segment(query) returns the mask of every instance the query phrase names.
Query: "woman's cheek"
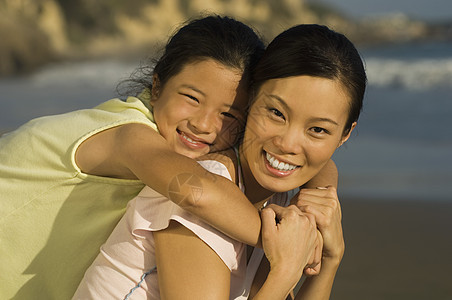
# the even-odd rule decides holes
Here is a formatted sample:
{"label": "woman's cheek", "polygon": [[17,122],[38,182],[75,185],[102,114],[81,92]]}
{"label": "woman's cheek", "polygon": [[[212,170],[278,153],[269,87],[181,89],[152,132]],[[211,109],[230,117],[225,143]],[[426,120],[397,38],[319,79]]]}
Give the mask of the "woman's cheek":
{"label": "woman's cheek", "polygon": [[318,141],[312,144],[306,149],[307,154],[310,159],[312,165],[322,165],[331,158],[336,148],[330,143]]}

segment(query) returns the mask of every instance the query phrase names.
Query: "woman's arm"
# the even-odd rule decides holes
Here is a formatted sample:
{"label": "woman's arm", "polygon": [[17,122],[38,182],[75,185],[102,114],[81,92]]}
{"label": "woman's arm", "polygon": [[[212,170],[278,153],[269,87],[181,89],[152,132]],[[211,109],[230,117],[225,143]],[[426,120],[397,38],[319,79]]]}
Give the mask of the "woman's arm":
{"label": "woman's arm", "polygon": [[[198,237],[178,222],[172,221],[167,229],[153,233],[156,247],[156,255],[159,286],[162,299],[228,299],[230,286],[230,274],[229,270],[217,254],[205,243]],[[274,300],[285,299],[299,279],[307,262],[312,254],[315,245],[316,229],[312,219],[300,213],[298,209],[293,206],[287,208],[271,205],[262,211],[262,234],[264,250],[271,265],[271,269],[264,283],[258,292],[251,298],[256,300],[269,299]],[[287,249],[291,249],[292,255],[287,255]],[[275,222],[276,216],[279,221]]]}
{"label": "woman's arm", "polygon": [[316,226],[313,218],[303,214],[294,206],[284,207],[280,207],[276,205],[270,205],[262,211],[262,240],[264,251],[270,265],[270,271],[264,283],[258,292],[251,298],[255,300],[270,299],[274,300],[281,299],[285,299],[299,280],[314,250],[316,244],[317,234]]}
{"label": "woman's arm", "polygon": [[320,171],[313,178],[301,187],[302,188],[312,188],[332,186],[336,188],[338,187],[338,171],[336,165],[333,160],[330,159]]}
{"label": "woman's arm", "polygon": [[[238,247],[246,247],[238,242],[227,239],[219,233],[216,237],[206,235],[207,232],[198,230],[196,234],[187,227],[189,223],[171,221],[168,228],[153,233],[156,250],[156,256],[160,293],[163,299],[228,299],[230,292],[230,269],[239,264]],[[209,171],[225,175],[229,173],[232,182],[236,182],[236,163],[234,151],[230,150],[219,153],[212,153],[202,157],[202,160],[214,160],[221,163],[208,165]],[[224,165],[228,171],[223,170]]]}
{"label": "woman's arm", "polygon": [[229,299],[230,279],[230,271],[214,251],[191,231],[176,221],[171,221],[168,228],[153,233],[156,249],[156,256],[160,294],[162,299]]}
{"label": "woman's arm", "polygon": [[323,237],[322,266],[319,275],[310,277],[306,279],[297,295],[296,299],[300,300],[305,299],[319,299],[317,300],[329,299],[335,276],[345,250],[341,221],[342,217],[341,209],[336,190],[333,186],[326,189],[304,189],[299,194],[296,204],[302,212],[315,218],[317,226]]}

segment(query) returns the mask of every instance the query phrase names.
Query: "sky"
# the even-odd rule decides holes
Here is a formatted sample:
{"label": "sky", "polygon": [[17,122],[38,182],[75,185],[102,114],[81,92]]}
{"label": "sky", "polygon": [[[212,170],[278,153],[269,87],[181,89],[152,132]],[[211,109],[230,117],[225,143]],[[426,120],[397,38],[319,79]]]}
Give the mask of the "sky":
{"label": "sky", "polygon": [[429,21],[452,20],[452,0],[307,0],[310,2],[322,2],[328,4],[332,4],[347,15],[353,17],[362,18],[392,13],[397,13],[401,12],[413,17]]}

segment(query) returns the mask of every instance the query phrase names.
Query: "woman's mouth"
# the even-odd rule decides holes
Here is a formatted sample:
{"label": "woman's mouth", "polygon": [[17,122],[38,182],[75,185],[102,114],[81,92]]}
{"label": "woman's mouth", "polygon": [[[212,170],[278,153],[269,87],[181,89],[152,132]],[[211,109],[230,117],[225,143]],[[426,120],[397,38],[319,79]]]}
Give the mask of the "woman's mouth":
{"label": "woman's mouth", "polygon": [[277,159],[277,158],[266,152],[265,151],[266,165],[268,170],[273,174],[280,176],[285,176],[289,175],[295,171],[293,170],[295,170],[301,166],[294,165],[286,162],[284,162]]}

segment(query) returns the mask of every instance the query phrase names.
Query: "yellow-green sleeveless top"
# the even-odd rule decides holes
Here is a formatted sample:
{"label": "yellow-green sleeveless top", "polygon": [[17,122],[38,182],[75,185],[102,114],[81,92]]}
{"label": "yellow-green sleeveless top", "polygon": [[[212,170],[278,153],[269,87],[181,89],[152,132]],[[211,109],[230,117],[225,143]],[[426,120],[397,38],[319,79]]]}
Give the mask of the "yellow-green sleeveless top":
{"label": "yellow-green sleeveless top", "polygon": [[157,130],[152,114],[138,98],[130,97],[125,101],[114,99],[106,102],[92,109],[81,110],[60,115],[44,117],[32,120],[15,131],[0,137],[0,299],[70,299],[82,278],[85,271],[97,255],[100,247],[105,241],[125,211],[127,202],[136,196],[144,186],[140,181],[109,178],[90,175],[82,173],[75,163],[75,153],[79,145],[94,134],[113,127],[129,123],[142,123]]}

